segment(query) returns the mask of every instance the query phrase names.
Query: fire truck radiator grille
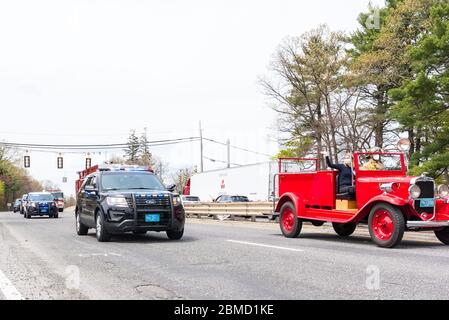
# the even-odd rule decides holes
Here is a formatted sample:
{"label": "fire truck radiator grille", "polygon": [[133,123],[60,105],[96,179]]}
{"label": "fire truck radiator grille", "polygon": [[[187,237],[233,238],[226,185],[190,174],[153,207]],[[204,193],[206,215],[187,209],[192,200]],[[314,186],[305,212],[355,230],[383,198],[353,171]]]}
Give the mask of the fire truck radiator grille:
{"label": "fire truck radiator grille", "polygon": [[420,187],[421,191],[421,195],[419,199],[415,200],[415,210],[419,213],[426,213],[431,214],[433,215],[435,207],[421,207],[421,201],[420,199],[431,199],[435,198],[435,186],[434,181],[418,181],[417,180],[416,185]]}

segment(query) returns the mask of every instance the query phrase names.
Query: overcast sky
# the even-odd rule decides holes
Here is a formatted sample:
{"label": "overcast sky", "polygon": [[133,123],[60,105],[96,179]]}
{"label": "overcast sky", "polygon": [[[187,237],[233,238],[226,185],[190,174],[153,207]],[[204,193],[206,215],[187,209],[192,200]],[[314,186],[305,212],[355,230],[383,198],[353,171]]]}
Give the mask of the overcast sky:
{"label": "overcast sky", "polygon": [[[268,67],[276,49],[285,37],[298,35],[325,22],[334,30],[353,31],[357,27],[356,16],[367,8],[369,0],[316,0],[312,1],[274,0],[167,0],[163,1],[137,0],[38,0],[0,0],[0,101],[1,115],[0,140],[25,143],[76,144],[119,143],[124,142],[130,130],[148,128],[150,140],[194,136],[198,136],[198,122],[202,120],[205,136],[223,141],[230,138],[233,145],[271,154],[276,152],[275,114],[267,107],[268,102],[257,83],[257,77],[268,74]],[[31,153],[32,163],[31,174],[40,180],[49,179],[59,184],[67,194],[74,193],[75,172],[83,168],[85,154],[65,154],[65,170],[56,170],[56,153]],[[164,161],[172,169],[199,164],[199,143],[153,148],[153,153]],[[233,150],[232,163],[245,164],[263,161],[268,158]],[[226,161],[226,151],[224,147],[206,143],[205,156]],[[218,168],[224,164],[205,161],[205,169]],[[111,155],[103,153],[94,155],[94,163],[103,160]],[[69,178],[68,184],[61,184],[63,175]],[[373,4],[382,4],[384,0],[376,0]]]}

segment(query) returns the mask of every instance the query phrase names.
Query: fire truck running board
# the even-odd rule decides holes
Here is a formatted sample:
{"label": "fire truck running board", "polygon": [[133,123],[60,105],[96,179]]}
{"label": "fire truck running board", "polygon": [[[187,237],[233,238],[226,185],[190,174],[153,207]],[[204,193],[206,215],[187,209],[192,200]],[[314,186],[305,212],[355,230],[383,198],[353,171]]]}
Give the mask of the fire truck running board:
{"label": "fire truck running board", "polygon": [[445,227],[449,227],[449,221],[441,221],[437,222],[433,221],[407,221],[407,228],[434,228]]}
{"label": "fire truck running board", "polygon": [[310,208],[305,210],[305,214],[304,215],[306,219],[326,221],[341,223],[346,223],[351,221],[354,217],[357,214],[358,210],[347,210],[343,211],[339,210],[332,210],[316,209]]}

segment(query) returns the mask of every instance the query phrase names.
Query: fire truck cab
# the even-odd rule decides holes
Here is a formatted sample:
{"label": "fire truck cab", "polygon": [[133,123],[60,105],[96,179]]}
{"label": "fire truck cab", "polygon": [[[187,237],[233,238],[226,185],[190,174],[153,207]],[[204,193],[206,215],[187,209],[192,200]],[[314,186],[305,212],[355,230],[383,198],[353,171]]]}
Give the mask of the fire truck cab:
{"label": "fire truck cab", "polygon": [[[400,243],[405,231],[434,230],[436,237],[443,243],[449,246],[449,187],[443,184],[436,188],[434,179],[423,175],[419,177],[407,176],[404,153],[388,153],[380,152],[362,153],[353,154],[354,192],[342,194],[338,192],[338,171],[330,170],[319,170],[319,159],[279,159],[279,201],[276,206],[275,213],[279,218],[282,233],[289,238],[294,238],[300,235],[303,222],[310,222],[317,227],[327,222],[331,222],[336,233],[343,237],[348,237],[354,232],[358,224],[367,224],[372,241],[381,247],[391,248]],[[292,167],[300,166],[300,170],[292,171]]]}

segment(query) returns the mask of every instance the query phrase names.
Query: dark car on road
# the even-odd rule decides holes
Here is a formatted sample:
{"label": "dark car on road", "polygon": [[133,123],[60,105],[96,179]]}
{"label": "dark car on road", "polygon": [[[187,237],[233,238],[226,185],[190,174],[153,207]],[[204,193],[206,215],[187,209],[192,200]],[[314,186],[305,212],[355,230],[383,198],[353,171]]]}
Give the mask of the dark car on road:
{"label": "dark car on road", "polygon": [[77,201],[75,214],[76,218],[76,230],[78,235],[86,235],[90,228],[96,229],[96,236],[99,242],[109,241],[112,235],[129,232],[137,234],[144,234],[150,231],[166,232],[168,237],[173,240],[180,240],[184,235],[185,213],[180,196],[172,193],[173,188],[166,188],[154,174],[141,168],[123,166],[102,168],[82,178],[82,184],[76,184],[81,186],[77,195]]}
{"label": "dark car on road", "polygon": [[21,211],[21,207],[22,201],[21,199],[16,199],[14,204],[13,207],[13,211],[14,213],[19,212]]}
{"label": "dark car on road", "polygon": [[33,193],[29,193],[26,199],[24,206],[24,218],[30,219],[33,216],[48,216],[51,218],[58,218],[58,208],[55,201],[53,196],[49,193],[41,193],[35,192]]}

